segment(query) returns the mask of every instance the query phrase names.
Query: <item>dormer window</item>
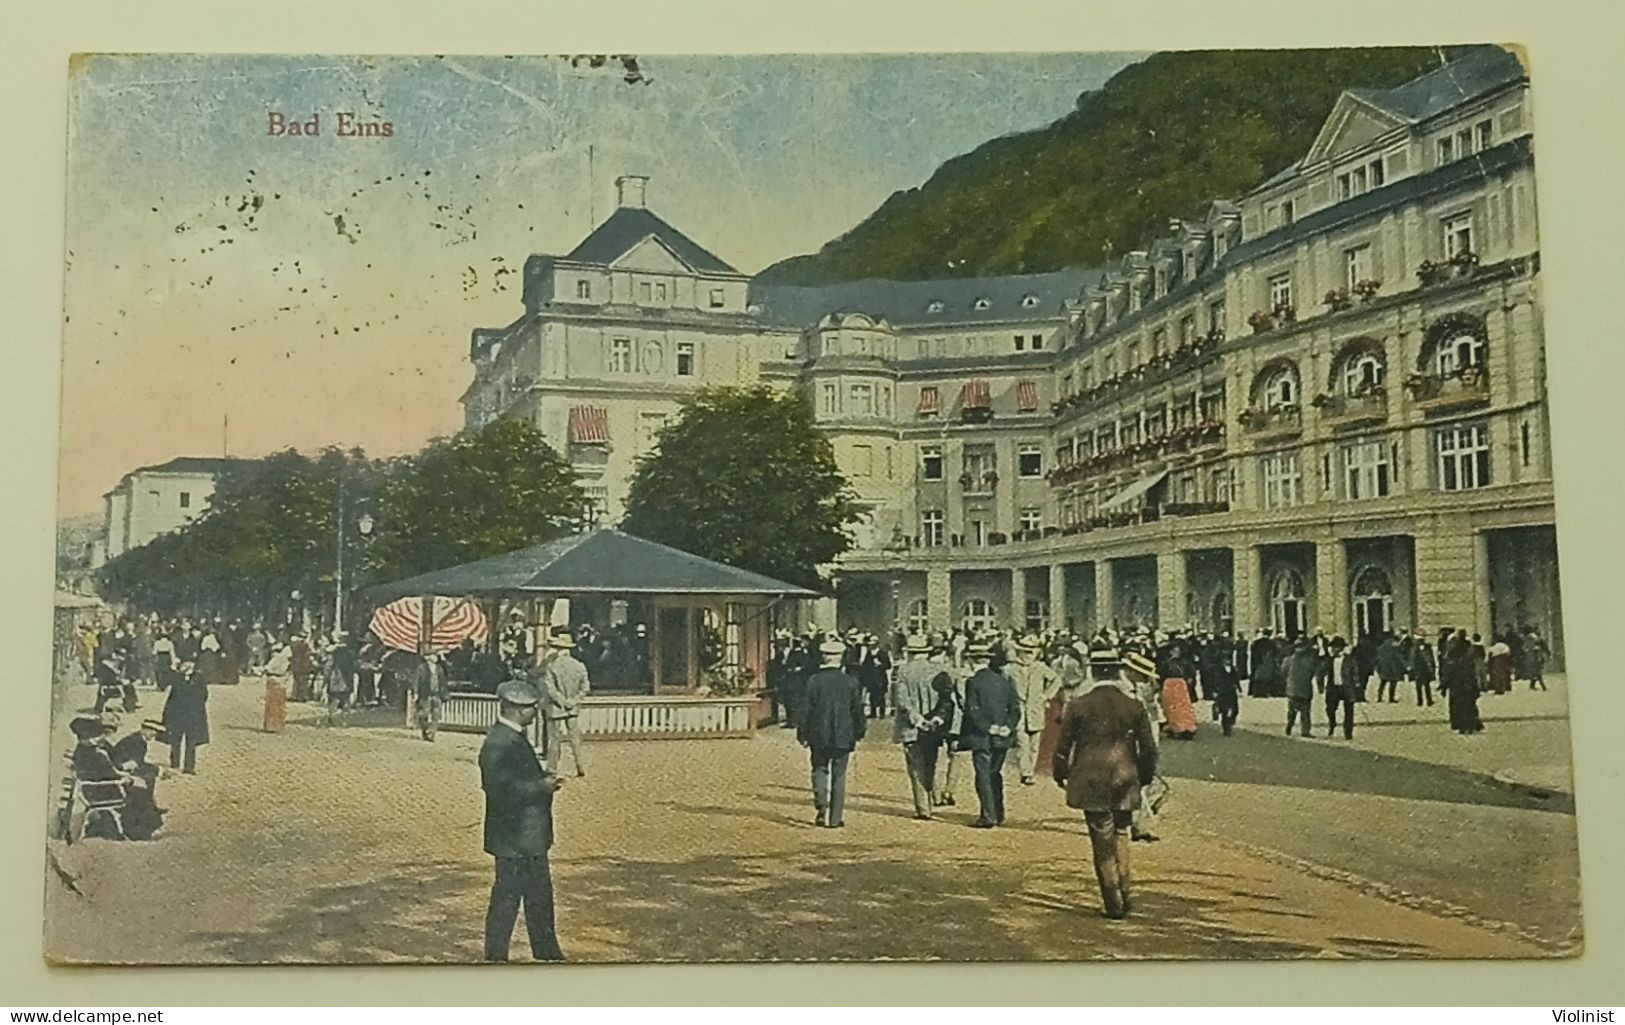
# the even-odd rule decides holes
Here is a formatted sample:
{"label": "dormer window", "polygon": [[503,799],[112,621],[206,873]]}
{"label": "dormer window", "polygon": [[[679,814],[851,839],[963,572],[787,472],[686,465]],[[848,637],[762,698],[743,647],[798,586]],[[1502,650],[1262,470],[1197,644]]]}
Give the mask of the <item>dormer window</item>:
{"label": "dormer window", "polygon": [[985,310],[989,309],[991,305],[990,300],[984,297],[979,297],[974,302],[972,307],[976,310]]}
{"label": "dormer window", "polygon": [[1034,295],[1029,294],[1024,296],[1021,302],[1022,308],[1033,308],[1037,306],[1039,302],[1038,297]]}
{"label": "dormer window", "polygon": [[931,300],[927,305],[927,311],[931,313],[941,313],[944,308],[944,303],[939,300]]}
{"label": "dormer window", "polygon": [[590,280],[582,279],[576,282],[576,296],[578,299],[591,300],[591,284]]}

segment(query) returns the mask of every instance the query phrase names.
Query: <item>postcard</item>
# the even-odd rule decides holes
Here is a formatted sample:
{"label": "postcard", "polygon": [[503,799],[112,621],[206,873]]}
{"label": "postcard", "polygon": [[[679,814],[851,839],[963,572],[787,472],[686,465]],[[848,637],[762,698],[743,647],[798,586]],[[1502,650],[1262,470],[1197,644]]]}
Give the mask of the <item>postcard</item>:
{"label": "postcard", "polygon": [[1016,54],[434,56],[83,54],[71,60],[59,507],[44,928],[47,958],[67,964],[1524,959],[1578,956],[1583,940],[1540,281],[1530,64],[1515,44],[1393,48]]}

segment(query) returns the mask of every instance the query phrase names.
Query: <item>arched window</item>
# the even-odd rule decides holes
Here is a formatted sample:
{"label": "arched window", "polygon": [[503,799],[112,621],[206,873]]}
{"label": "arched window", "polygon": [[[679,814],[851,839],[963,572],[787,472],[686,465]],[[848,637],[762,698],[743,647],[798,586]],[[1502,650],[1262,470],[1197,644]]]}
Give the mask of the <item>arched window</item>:
{"label": "arched window", "polygon": [[1341,386],[1343,394],[1354,397],[1366,394],[1382,386],[1385,379],[1385,365],[1381,352],[1373,349],[1366,349],[1350,353],[1343,362]]}
{"label": "arched window", "polygon": [[1483,365],[1485,354],[1485,342],[1474,334],[1464,333],[1448,337],[1437,347],[1434,370],[1441,377],[1455,376],[1470,367],[1477,367]]}
{"label": "arched window", "polygon": [[1361,570],[1355,577],[1352,589],[1352,604],[1356,636],[1380,635],[1393,629],[1393,587],[1389,575],[1381,567],[1369,566]]}
{"label": "arched window", "polygon": [[1306,592],[1303,577],[1296,570],[1288,569],[1277,574],[1270,589],[1271,626],[1281,635],[1288,638],[1294,638],[1305,632],[1306,606]]}
{"label": "arched window", "polygon": [[645,344],[643,351],[643,370],[645,374],[658,375],[664,373],[664,354],[662,344],[657,341],[650,341]]}
{"label": "arched window", "polygon": [[1421,354],[1420,368],[1423,372],[1443,377],[1453,377],[1470,368],[1483,368],[1487,360],[1487,331],[1481,318],[1468,314],[1454,314],[1442,318],[1431,326],[1426,333]]}
{"label": "arched window", "polygon": [[1254,405],[1266,409],[1294,406],[1299,403],[1299,379],[1296,367],[1288,361],[1282,361],[1266,367],[1256,378],[1254,392]]}
{"label": "arched window", "polygon": [[928,608],[926,600],[922,598],[911,601],[907,608],[906,623],[906,630],[912,634],[926,633],[929,628]]}
{"label": "arched window", "polygon": [[994,606],[989,601],[979,598],[973,598],[964,602],[961,608],[961,625],[965,629],[979,634],[992,631],[996,625],[996,616]]}

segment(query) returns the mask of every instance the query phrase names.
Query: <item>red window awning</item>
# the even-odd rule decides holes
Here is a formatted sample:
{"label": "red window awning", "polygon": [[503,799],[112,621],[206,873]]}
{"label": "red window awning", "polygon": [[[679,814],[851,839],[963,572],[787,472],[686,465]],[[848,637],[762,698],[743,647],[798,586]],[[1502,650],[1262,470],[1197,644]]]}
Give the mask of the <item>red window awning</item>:
{"label": "red window awning", "polygon": [[1017,398],[1018,410],[1024,412],[1036,411],[1039,407],[1039,399],[1037,383],[1032,380],[1024,380],[1017,383]]}
{"label": "red window awning", "polygon": [[919,402],[917,411],[918,415],[936,415],[940,410],[939,389],[935,386],[923,386],[920,391]]}
{"label": "red window awning", "polygon": [[569,440],[571,444],[608,444],[610,440],[607,411],[604,407],[576,406],[571,408],[569,419]]}
{"label": "red window awning", "polygon": [[966,382],[962,387],[961,398],[962,407],[966,409],[983,409],[991,407],[991,396],[989,383],[984,379],[977,379]]}

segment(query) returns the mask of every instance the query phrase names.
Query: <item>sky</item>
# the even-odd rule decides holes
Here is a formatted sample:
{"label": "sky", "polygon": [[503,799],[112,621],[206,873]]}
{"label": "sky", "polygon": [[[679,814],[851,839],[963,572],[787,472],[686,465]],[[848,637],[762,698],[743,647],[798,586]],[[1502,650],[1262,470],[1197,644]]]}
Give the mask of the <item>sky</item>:
{"label": "sky", "polygon": [[[856,224],[895,191],[920,185],[945,160],[996,136],[1047,125],[1140,54],[978,55],[935,54],[861,57],[740,56],[640,58],[634,83],[616,61],[597,68],[554,57],[93,56],[71,67],[59,516],[91,514],[126,471],[182,455],[258,456],[287,447],[360,446],[377,456],[406,452],[460,428],[470,329],[509,323],[520,313],[519,273],[529,253],[566,253],[612,210],[617,174],[649,175],[648,206],[745,273],[817,247]],[[392,125],[391,136],[338,137],[338,114]],[[304,124],[319,114],[318,136],[271,135],[271,112]]]}

